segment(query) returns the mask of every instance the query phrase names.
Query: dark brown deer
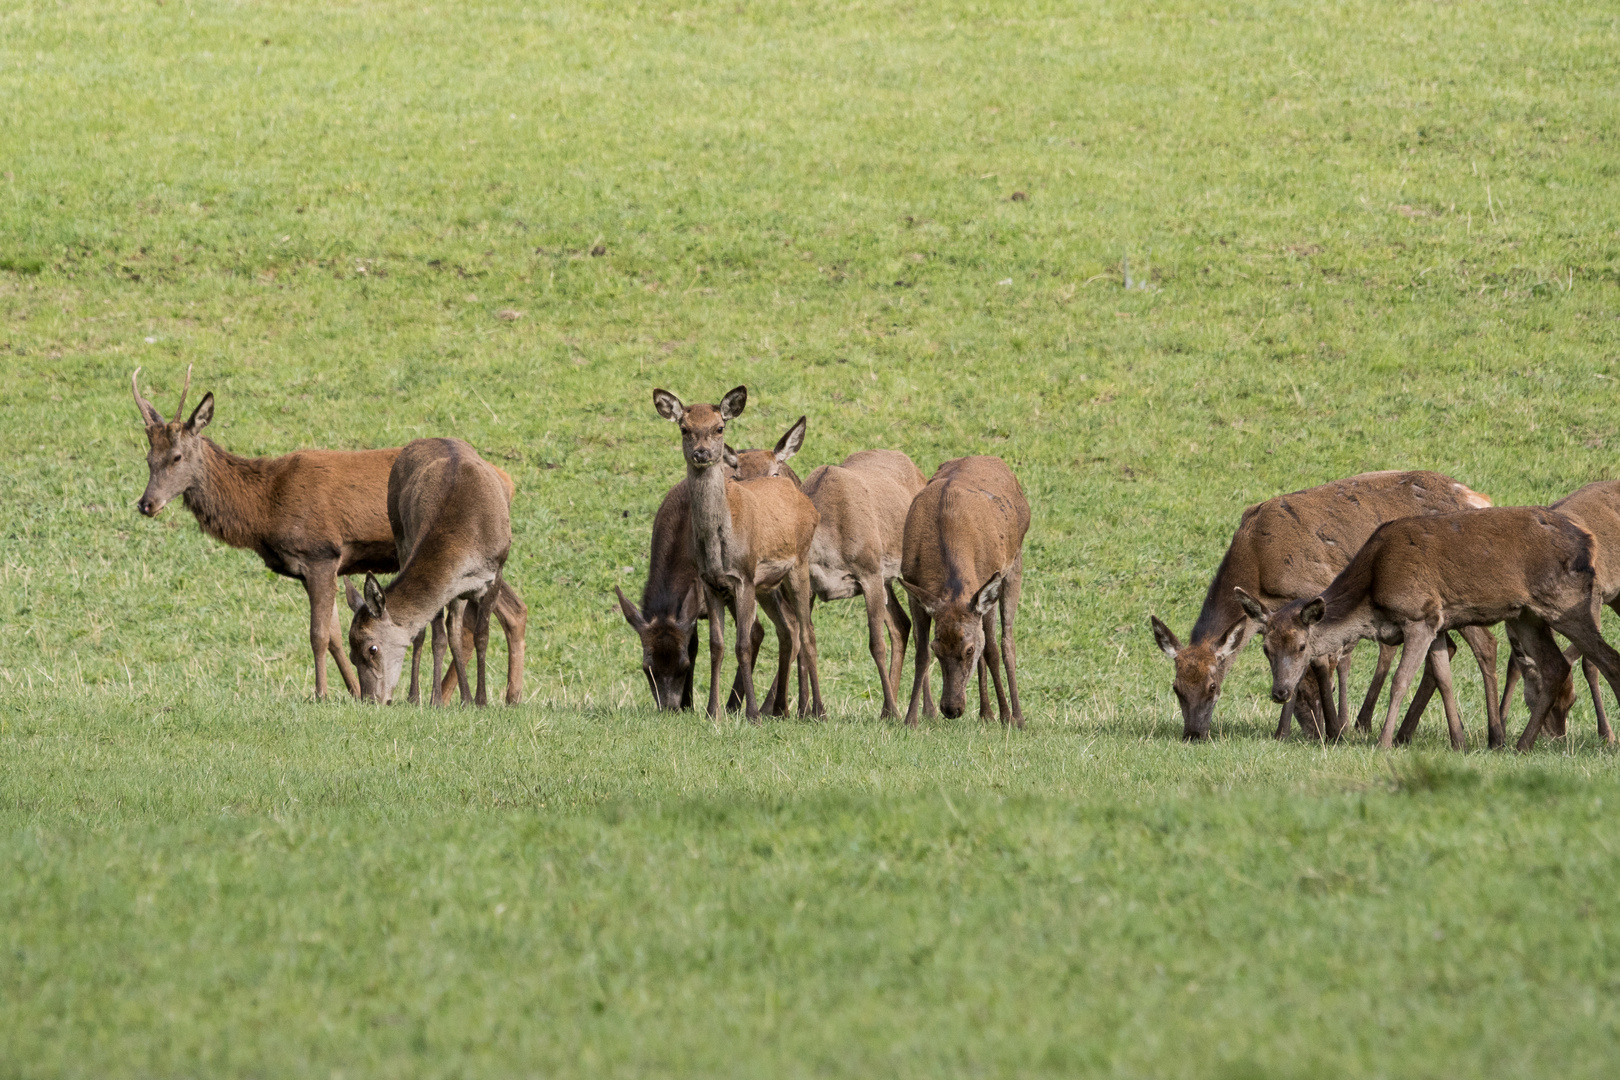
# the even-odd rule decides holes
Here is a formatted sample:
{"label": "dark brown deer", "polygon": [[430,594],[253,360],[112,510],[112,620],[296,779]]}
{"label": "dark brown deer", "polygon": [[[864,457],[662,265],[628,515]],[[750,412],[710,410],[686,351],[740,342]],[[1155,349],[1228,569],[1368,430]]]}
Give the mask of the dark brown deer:
{"label": "dark brown deer", "polygon": [[[657,707],[666,711],[692,708],[695,665],[698,649],[697,622],[708,618],[702,585],[693,556],[690,505],[685,478],[667,492],[654,518],[649,554],[648,573],[639,609],[615,586],[621,612],[642,643],[642,667]],[[752,449],[737,453],[725,447],[726,460],[736,480],[745,480],[780,474],[799,486],[799,477],[772,450]],[[740,669],[727,702],[728,711],[744,706]],[[763,623],[756,619],[749,647],[755,662],[764,637]]]}
{"label": "dark brown deer", "polygon": [[1248,615],[1262,625],[1265,649],[1273,673],[1273,700],[1286,701],[1313,657],[1337,652],[1363,637],[1403,646],[1379,745],[1393,746],[1398,708],[1426,655],[1441,692],[1453,748],[1464,749],[1465,739],[1451,684],[1445,630],[1504,622],[1532,701],[1532,717],[1518,745],[1529,750],[1569,668],[1550,631],[1562,633],[1599,667],[1612,688],[1620,692],[1620,656],[1601,636],[1597,619],[1603,597],[1596,589],[1593,536],[1566,516],[1545,508],[1509,507],[1401,519],[1382,525],[1321,595],[1272,610],[1240,590],[1237,594]]}
{"label": "dark brown deer", "polygon": [[[898,717],[897,688],[903,669],[904,648],[912,625],[891,590],[890,583],[900,578],[906,518],[913,499],[927,481],[909,457],[897,451],[871,450],[851,454],[840,465],[820,467],[810,473],[803,489],[820,514],[810,552],[810,578],[816,598],[826,601],[862,596],[867,614],[869,650],[878,670],[883,699],[881,718]],[[886,655],[885,637],[893,638],[892,662]]]}
{"label": "dark brown deer", "polygon": [[[974,456],[944,462],[908,509],[903,535],[902,584],[910,595],[915,639],[915,677],[905,723],[915,727],[932,657],[937,654],[942,668],[940,711],[953,720],[964,712],[967,681],[983,660],[994,682],[1001,721],[1023,727],[1024,721],[1017,689],[1014,627],[1022,580],[1022,545],[1030,523],[1030,507],[1016,478],[1000,457]],[[999,609],[1001,628],[999,656],[995,645],[993,616]],[[981,680],[981,706],[987,704]],[[1007,673],[1004,693],[1000,668]]]}
{"label": "dark brown deer", "polygon": [[[723,461],[725,424],[741,415],[746,404],[746,389],[740,386],[727,393],[718,405],[700,404],[686,407],[671,393],[657,388],[652,395],[658,414],[680,426],[689,497],[694,560],[703,583],[710,622],[710,678],[708,715],[720,717],[719,686],[725,607],[729,607],[738,626],[737,660],[743,679],[747,719],[757,721],[760,713],[753,688],[751,642],[758,593],[776,589],[783,593],[771,614],[781,643],[776,684],[785,687],[778,704],[785,705],[787,676],[795,659],[805,657],[799,671],[799,713],[823,715],[814,642],[810,634],[809,546],[819,517],[815,509],[796,484],[778,475],[743,481],[731,479]],[[802,416],[775,450],[783,461],[803,443],[804,423]]]}
{"label": "dark brown deer", "polygon": [[[346,655],[334,609],[338,575],[367,572],[390,573],[399,569],[387,512],[387,481],[399,448],[365,451],[305,450],[274,458],[245,458],[229,453],[201,434],[213,417],[214,395],[207,393],[187,421],[180,421],[191,376],[189,367],[174,419],[167,421],[138,390],[139,367],[132,376],[132,392],[145,425],[148,442],[149,483],[135,506],[144,516],[155,517],[176,497],[181,497],[203,531],[233,547],[253,550],[274,573],[301,581],[310,600],[310,644],[314,657],[317,700],[327,693],[326,655],[330,652],[350,693],[358,695],[359,687]],[[511,586],[505,586],[496,610],[511,643],[522,641],[527,610]]]}
{"label": "dark brown deer", "polygon": [[[1235,657],[1259,627],[1238,603],[1233,589],[1241,587],[1269,608],[1318,595],[1342,570],[1379,525],[1396,518],[1490,506],[1490,500],[1443,474],[1419,471],[1367,473],[1274,498],[1247,508],[1208,590],[1200,613],[1185,646],[1157,616],[1150,619],[1157,645],[1176,665],[1173,687],[1184,718],[1184,739],[1207,739],[1214,707]],[[1334,709],[1327,680],[1333,659],[1313,657],[1329,739],[1339,736],[1348,710],[1347,663],[1339,666],[1339,705]],[[1465,634],[1486,681],[1492,735],[1500,742],[1500,719],[1495,704],[1496,639],[1482,630]],[[1357,724],[1366,727],[1394,650],[1385,650]],[[1294,704],[1290,698],[1278,719],[1277,738],[1287,737]]]}
{"label": "dark brown deer", "polygon": [[385,588],[368,572],[363,594],[349,597],[355,615],[349,630],[350,654],[365,700],[388,703],[401,674],[406,649],[429,623],[450,607],[449,643],[460,677],[465,675],[459,601],[472,601],[474,640],[478,663],[476,705],[487,704],[485,665],[490,615],[500,591],[500,576],[511,548],[508,481],[461,439],[419,439],[403,447],[391,470],[388,487],[388,509],[401,569]]}
{"label": "dark brown deer", "polygon": [[[1597,589],[1606,605],[1620,615],[1620,481],[1603,481],[1586,485],[1549,507],[1565,515],[1593,534],[1595,545],[1593,558]],[[1599,669],[1589,658],[1582,658],[1582,669],[1591,695],[1600,735],[1608,744],[1615,741],[1598,683]],[[1575,698],[1573,682],[1561,690],[1544,725],[1549,734],[1562,737],[1567,732],[1567,717]],[[1501,709],[1505,718],[1513,690],[1521,675],[1516,659],[1510,659],[1503,687]],[[1566,661],[1572,661],[1580,652],[1573,648],[1565,652]]]}

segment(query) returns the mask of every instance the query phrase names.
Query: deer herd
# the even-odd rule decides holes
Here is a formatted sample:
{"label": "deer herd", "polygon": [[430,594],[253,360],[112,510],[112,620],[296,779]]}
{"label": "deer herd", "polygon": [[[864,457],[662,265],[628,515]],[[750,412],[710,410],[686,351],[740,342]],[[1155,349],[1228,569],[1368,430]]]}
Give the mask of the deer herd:
{"label": "deer herd", "polygon": [[[750,720],[787,713],[790,677],[797,673],[798,715],[824,716],[813,615],[814,603],[861,597],[885,718],[897,718],[904,657],[914,634],[914,674],[904,722],[936,714],[929,676],[935,658],[943,673],[937,710],[952,719],[965,712],[969,679],[977,672],[981,718],[991,717],[990,687],[1001,722],[1022,727],[1014,632],[1031,510],[1008,464],[989,455],[950,459],[927,478],[904,452],[866,449],[799,479],[788,464],[806,439],[801,416],[770,450],[732,450],[725,429],[743,413],[749,396],[739,385],[714,404],[686,404],[665,389],[652,392],[657,415],[678,425],[685,469],[654,515],[647,578],[639,607],[617,589],[619,609],[640,640],[643,672],[658,709],[692,708],[700,621],[708,622],[708,716],[741,708]],[[1453,748],[1466,746],[1452,678],[1453,630],[1470,646],[1484,680],[1489,746],[1503,747],[1511,693],[1521,683],[1530,716],[1517,747],[1529,750],[1542,730],[1563,736],[1574,698],[1572,661],[1579,655],[1603,740],[1613,743],[1598,676],[1620,697],[1620,656],[1599,633],[1602,605],[1620,610],[1620,481],[1591,484],[1549,507],[1503,507],[1438,472],[1369,472],[1246,508],[1185,644],[1156,616],[1150,622],[1157,645],[1172,661],[1186,740],[1207,739],[1224,680],[1245,643],[1260,634],[1281,713],[1275,735],[1287,738],[1294,718],[1316,740],[1338,740],[1348,725],[1350,656],[1361,639],[1377,641],[1380,654],[1355,727],[1369,731],[1381,689],[1394,669],[1378,745],[1406,743],[1438,689]],[[418,702],[420,649],[431,632],[430,704],[445,704],[454,686],[464,702],[488,703],[485,663],[492,615],[502,625],[508,648],[506,702],[521,701],[527,607],[503,574],[511,547],[513,480],[458,438],[419,439],[402,448],[360,451],[305,450],[274,458],[237,457],[202,435],[215,411],[211,392],[185,416],[190,374],[168,421],[140,392],[138,368],[130,385],[147,434],[149,481],[136,509],[152,517],[179,496],[205,532],[233,547],[253,549],[272,572],[302,581],[308,596],[316,698],[326,697],[328,653],[351,695],[381,704],[392,701],[410,651],[409,702]],[[764,635],[760,612],[775,630],[778,663],[761,699],[753,673]],[[720,696],[727,613],[734,624],[735,676],[723,707]],[[345,650],[333,609],[340,577],[352,616]],[[1512,652],[1499,694],[1495,623],[1503,623]],[[477,658],[476,692],[469,687],[468,656]]]}

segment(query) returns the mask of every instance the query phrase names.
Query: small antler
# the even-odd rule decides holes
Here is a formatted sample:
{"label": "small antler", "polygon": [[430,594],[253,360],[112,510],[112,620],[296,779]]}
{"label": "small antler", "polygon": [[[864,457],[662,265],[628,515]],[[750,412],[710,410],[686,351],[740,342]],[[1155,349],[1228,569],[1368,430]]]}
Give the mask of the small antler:
{"label": "small antler", "polygon": [[176,412],[173,418],[173,422],[177,422],[181,419],[192,373],[192,365],[188,364],[188,368]]}
{"label": "small antler", "polygon": [[138,366],[132,374],[131,383],[133,396],[144,422],[149,426],[161,426],[162,422],[161,416],[150,402],[141,395],[138,386],[138,376],[142,368]]}

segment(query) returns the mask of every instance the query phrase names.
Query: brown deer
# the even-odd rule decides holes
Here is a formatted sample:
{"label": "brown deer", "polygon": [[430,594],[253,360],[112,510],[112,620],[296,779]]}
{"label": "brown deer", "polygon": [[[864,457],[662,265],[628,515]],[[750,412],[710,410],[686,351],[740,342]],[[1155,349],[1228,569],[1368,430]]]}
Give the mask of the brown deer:
{"label": "brown deer", "polygon": [[[687,408],[670,392],[657,388],[652,395],[657,413],[680,426],[689,497],[694,560],[703,583],[710,620],[710,678],[708,715],[720,717],[719,686],[725,607],[729,607],[738,626],[737,661],[743,677],[746,713],[752,723],[760,714],[753,687],[750,642],[755,619],[756,593],[779,589],[782,601],[766,611],[776,624],[780,649],[777,683],[785,688],[792,662],[802,653],[805,661],[799,668],[799,714],[823,715],[814,642],[810,634],[809,548],[819,516],[797,485],[779,475],[741,481],[731,479],[724,465],[724,432],[727,423],[743,413],[747,388],[739,386],[727,393],[718,405],[697,404]],[[775,453],[783,462],[803,443],[804,423],[802,416],[783,438]]]}
{"label": "brown deer", "polygon": [[[810,473],[803,489],[820,514],[810,551],[810,578],[816,598],[827,601],[863,596],[867,614],[869,649],[878,670],[883,697],[882,718],[899,717],[896,689],[902,673],[905,647],[912,625],[891,591],[890,583],[900,577],[906,517],[914,498],[927,481],[909,457],[897,451],[871,450],[851,454],[838,466],[822,466]],[[893,638],[892,663],[886,655],[885,636]]]}
{"label": "brown deer", "polygon": [[[615,586],[621,612],[638,637],[643,648],[642,667],[657,708],[667,710],[691,709],[693,702],[694,671],[698,648],[697,621],[708,619],[703,590],[694,561],[687,480],[683,479],[668,491],[655,515],[649,552],[648,573],[639,609]],[[770,450],[752,449],[737,453],[727,446],[724,453],[735,479],[746,480],[769,475],[782,475],[799,485],[799,477]],[[727,702],[727,710],[739,709],[745,703],[740,669]],[[764,635],[763,624],[757,619],[750,640],[752,662],[756,662]]]}
{"label": "brown deer", "polygon": [[1596,590],[1593,535],[1564,515],[1541,507],[1508,507],[1399,519],[1381,526],[1320,596],[1291,602],[1274,612],[1241,589],[1236,593],[1247,614],[1261,624],[1273,678],[1273,700],[1287,700],[1313,656],[1336,653],[1361,638],[1403,644],[1379,746],[1393,746],[1397,709],[1426,655],[1433,668],[1445,708],[1452,746],[1462,750],[1465,738],[1452,690],[1445,630],[1505,622],[1510,642],[1522,665],[1533,715],[1518,745],[1529,750],[1553,698],[1570,671],[1550,631],[1564,634],[1599,667],[1613,689],[1620,691],[1620,655],[1602,638],[1597,621],[1602,597]]}
{"label": "brown deer", "polygon": [[[334,609],[338,575],[366,572],[391,573],[399,567],[387,511],[387,483],[399,448],[365,451],[306,450],[271,458],[245,458],[229,453],[201,434],[213,418],[214,396],[208,392],[187,420],[181,421],[190,379],[189,368],[173,420],[166,421],[138,389],[139,367],[132,376],[132,392],[145,426],[148,444],[149,483],[136,505],[141,514],[155,518],[175,497],[181,497],[203,531],[230,546],[254,551],[274,573],[301,581],[311,602],[310,643],[314,657],[317,700],[327,693],[326,655],[331,654],[350,693],[358,695],[359,685],[345,653]],[[510,660],[512,643],[519,645],[517,686],[521,688],[521,646],[528,611],[515,591],[505,584],[496,612],[506,630]]]}
{"label": "brown deer", "polygon": [[474,602],[473,633],[478,662],[476,705],[487,704],[485,665],[490,615],[500,591],[500,576],[510,550],[509,481],[459,438],[419,439],[402,448],[389,474],[388,511],[402,568],[385,588],[368,572],[363,594],[347,589],[354,616],[349,632],[350,654],[365,700],[388,703],[402,671],[405,650],[425,627],[449,607],[449,642],[460,678],[465,675],[459,600]]}
{"label": "brown deer", "polygon": [[[1593,534],[1595,546],[1593,559],[1597,589],[1606,605],[1620,614],[1620,481],[1602,481],[1586,485],[1555,503],[1549,508],[1565,515]],[[1582,658],[1582,669],[1590,691],[1600,735],[1608,744],[1615,741],[1598,684],[1599,669],[1589,658]],[[1549,734],[1560,737],[1567,732],[1567,717],[1575,698],[1572,680],[1559,694],[1544,725]],[[1501,710],[1506,715],[1513,690],[1521,675],[1516,659],[1510,659],[1503,687]],[[1580,652],[1572,647],[1565,654],[1566,661],[1572,661]]]}
{"label": "brown deer", "polygon": [[[1030,523],[1030,507],[1016,478],[1000,457],[976,456],[945,461],[912,502],[904,524],[901,583],[910,595],[915,639],[915,677],[905,722],[914,728],[932,657],[937,654],[942,668],[940,711],[953,720],[964,712],[966,682],[981,662],[981,706],[987,705],[982,679],[986,668],[994,681],[1001,721],[1023,727],[1024,721],[1017,690],[1014,627],[1022,580],[1022,544]],[[999,609],[1001,628],[999,659],[995,645],[993,615]],[[1005,694],[999,668],[1004,663],[1006,674]]]}
{"label": "brown deer", "polygon": [[[1259,627],[1238,603],[1233,589],[1241,587],[1269,608],[1318,595],[1347,564],[1379,525],[1397,518],[1490,506],[1490,500],[1441,473],[1387,471],[1367,473],[1274,498],[1247,508],[1208,590],[1201,610],[1185,646],[1157,616],[1150,619],[1157,645],[1175,664],[1173,688],[1183,714],[1185,740],[1207,739],[1213,711],[1234,658]],[[1338,738],[1348,714],[1348,655],[1339,666],[1339,701],[1335,710],[1327,681],[1334,660],[1327,657],[1312,658],[1329,738]],[[1471,630],[1464,634],[1478,661],[1491,701],[1489,720],[1494,746],[1502,740],[1499,713],[1495,705],[1496,641],[1488,632]],[[1366,729],[1394,650],[1381,650],[1380,663],[1357,725]],[[1284,702],[1276,736],[1286,738],[1295,702]]]}

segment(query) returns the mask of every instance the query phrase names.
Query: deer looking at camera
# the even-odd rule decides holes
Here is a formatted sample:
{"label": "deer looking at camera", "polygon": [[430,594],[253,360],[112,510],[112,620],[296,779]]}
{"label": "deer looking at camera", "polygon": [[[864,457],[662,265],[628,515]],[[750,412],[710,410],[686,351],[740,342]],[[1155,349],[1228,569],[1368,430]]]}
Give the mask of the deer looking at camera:
{"label": "deer looking at camera", "polygon": [[[989,713],[982,677],[987,669],[994,682],[1001,721],[1022,727],[1024,722],[1017,690],[1014,627],[1022,580],[1022,544],[1030,523],[1029,506],[1020,485],[1004,461],[996,457],[978,456],[945,461],[913,501],[905,518],[901,583],[910,595],[915,639],[915,677],[905,723],[915,727],[932,657],[937,655],[943,669],[939,711],[952,720],[964,712],[967,679],[980,668],[981,715]],[[1001,626],[999,661],[1006,666],[1006,688],[1004,694],[992,620],[999,609]]]}
{"label": "deer looking at camera", "polygon": [[[724,613],[729,606],[737,625],[737,660],[742,677],[747,718],[756,722],[760,713],[754,692],[750,643],[756,615],[756,593],[777,590],[782,594],[774,609],[766,609],[776,623],[780,650],[777,682],[784,688],[793,661],[803,655],[799,671],[799,714],[823,715],[810,613],[809,548],[820,515],[795,483],[778,475],[744,481],[732,480],[724,463],[725,424],[742,414],[747,398],[745,386],[729,391],[718,405],[699,404],[688,407],[672,394],[657,388],[652,395],[659,415],[679,425],[687,474],[694,561],[703,584],[710,621],[710,677],[708,715],[720,717],[719,678],[724,646]],[[805,422],[801,417],[774,451],[783,461],[802,444]]]}
{"label": "deer looking at camera", "polygon": [[[509,481],[459,438],[418,439],[402,449],[390,472],[387,504],[402,568],[385,588],[368,572],[362,595],[347,589],[354,616],[349,633],[350,653],[365,700],[388,704],[400,677],[406,649],[425,627],[449,607],[452,625],[460,621],[460,601],[474,602],[473,631],[478,663],[476,705],[487,704],[485,665],[490,615],[500,588],[500,576],[510,550]],[[449,637],[459,676],[464,677],[465,663],[459,626],[451,625]]]}
{"label": "deer looking at camera", "polygon": [[[667,492],[654,518],[646,580],[640,609],[615,585],[621,612],[638,637],[643,649],[642,666],[657,709],[680,710],[692,708],[695,664],[698,651],[697,621],[708,618],[703,588],[693,556],[692,532],[687,482],[684,478]],[[737,452],[727,446],[724,451],[726,463],[738,481],[780,475],[800,486],[799,476],[771,450],[753,449]],[[757,619],[750,639],[751,665],[756,662],[764,636],[763,624]],[[740,668],[727,702],[728,711],[744,706]]]}
{"label": "deer looking at camera", "polygon": [[1393,745],[1397,709],[1425,655],[1433,667],[1445,707],[1452,746],[1462,750],[1466,742],[1452,691],[1445,630],[1503,622],[1523,672],[1533,715],[1517,746],[1527,751],[1570,670],[1550,631],[1565,635],[1596,664],[1615,691],[1620,694],[1620,655],[1601,636],[1597,620],[1603,596],[1596,590],[1593,536],[1566,516],[1544,508],[1510,507],[1401,519],[1382,525],[1321,595],[1271,610],[1241,590],[1237,595],[1249,616],[1263,626],[1265,650],[1273,673],[1273,700],[1287,700],[1313,656],[1335,653],[1363,637],[1403,646],[1379,743],[1385,749]]}
{"label": "deer looking at camera", "polygon": [[[862,596],[866,608],[869,650],[878,670],[883,699],[881,718],[898,717],[897,692],[911,622],[892,593],[890,583],[900,578],[907,513],[915,497],[927,482],[908,455],[895,451],[869,450],[852,454],[839,465],[818,467],[807,479],[803,489],[820,514],[810,553],[810,579],[817,599],[827,601]],[[886,656],[885,637],[893,640],[892,657]]]}
{"label": "deer looking at camera", "polygon": [[[137,367],[130,383],[148,438],[149,483],[136,505],[141,514],[155,518],[175,497],[181,497],[203,531],[233,547],[253,550],[274,573],[302,582],[310,602],[310,644],[314,658],[317,700],[327,696],[326,656],[330,653],[350,693],[358,695],[360,688],[346,655],[334,609],[338,575],[366,572],[391,573],[400,567],[387,512],[388,477],[399,448],[365,451],[304,450],[272,458],[245,458],[229,453],[201,434],[214,415],[214,395],[208,392],[187,420],[181,421],[190,380],[190,368],[173,419],[167,421],[139,391]],[[521,687],[521,648],[528,610],[511,586],[504,585],[496,610],[506,632],[510,656],[518,654],[517,687]]]}
{"label": "deer looking at camera", "polygon": [[[1367,473],[1274,498],[1246,509],[1206,595],[1202,608],[1185,645],[1157,616],[1150,619],[1156,643],[1175,665],[1173,688],[1183,713],[1185,740],[1207,739],[1214,708],[1235,657],[1259,627],[1238,603],[1234,589],[1241,587],[1268,608],[1321,594],[1381,524],[1402,517],[1439,514],[1490,506],[1490,500],[1443,474],[1419,471]],[[1338,738],[1348,716],[1347,656],[1312,658],[1328,738]],[[1496,641],[1487,631],[1472,629],[1463,631],[1485,678],[1492,746],[1504,739],[1495,698]],[[1366,730],[1395,650],[1385,647],[1356,724]],[[1276,735],[1285,739],[1296,704],[1291,697],[1283,706]],[[1328,680],[1335,665],[1340,673],[1338,705],[1335,710]],[[1426,701],[1432,682],[1427,676],[1415,704]],[[1308,711],[1301,714],[1302,726],[1315,720]]]}

